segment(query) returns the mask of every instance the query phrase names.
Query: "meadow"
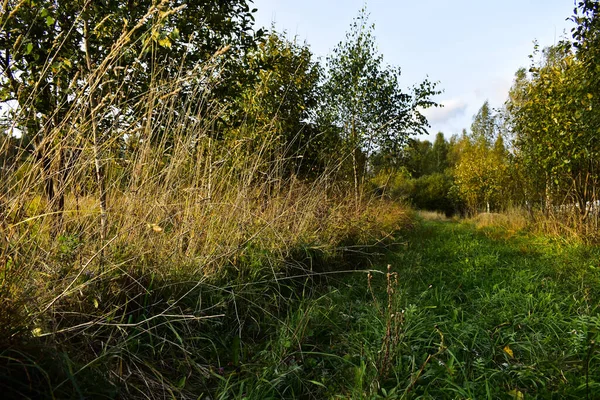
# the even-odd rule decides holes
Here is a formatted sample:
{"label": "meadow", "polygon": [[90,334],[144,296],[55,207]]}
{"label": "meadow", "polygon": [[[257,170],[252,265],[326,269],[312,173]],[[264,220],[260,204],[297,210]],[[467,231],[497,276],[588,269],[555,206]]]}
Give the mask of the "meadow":
{"label": "meadow", "polygon": [[417,135],[430,133],[426,110],[438,106],[439,83],[426,79],[404,88],[400,67],[387,64],[379,51],[366,5],[354,18],[344,39],[324,59],[315,57],[309,45],[278,31],[255,26],[252,0],[157,0],[3,0],[0,17],[0,391],[6,399],[529,399],[600,398],[599,240],[600,132],[600,71],[600,1],[579,1],[572,38],[540,51],[536,44],[529,69],[518,70],[504,107],[495,110],[486,100],[462,135],[438,133],[433,143]]}
{"label": "meadow", "polygon": [[328,278],[320,294],[311,299],[301,298],[287,315],[276,336],[261,347],[267,351],[252,359],[239,372],[223,375],[221,389],[233,398],[352,398],[356,399],[403,398],[426,399],[449,398],[457,399],[596,398],[599,390],[598,311],[599,248],[579,243],[491,226],[478,229],[473,222],[461,222],[421,220],[398,236],[398,242],[380,255],[371,272],[357,272]]}
{"label": "meadow", "polygon": [[[34,334],[25,347],[2,352],[2,385],[12,394],[49,398],[154,398],[277,399],[281,398],[416,399],[453,398],[459,399],[596,398],[600,368],[598,298],[600,247],[581,242],[475,220],[449,220],[433,213],[415,214],[396,214],[398,224],[384,241],[348,246],[338,253],[306,248],[288,259],[288,265],[272,271],[265,267],[260,252],[244,256],[244,268],[254,272],[229,281],[167,282],[156,275],[134,294],[129,291],[119,313],[89,299],[88,309],[105,310],[92,322],[49,334]],[[75,317],[63,316],[63,324],[74,322]]]}

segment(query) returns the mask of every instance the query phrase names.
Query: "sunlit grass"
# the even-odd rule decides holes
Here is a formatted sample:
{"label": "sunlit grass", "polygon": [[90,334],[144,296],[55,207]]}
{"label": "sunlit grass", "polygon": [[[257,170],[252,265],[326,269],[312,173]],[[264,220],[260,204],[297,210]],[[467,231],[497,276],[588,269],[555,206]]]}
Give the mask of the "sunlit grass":
{"label": "sunlit grass", "polygon": [[[274,337],[258,346],[261,350],[242,365],[240,374],[230,374],[219,390],[225,397],[243,398],[468,398],[594,398],[598,392],[600,367],[598,303],[600,296],[599,248],[578,244],[565,244],[550,238],[523,233],[493,237],[487,234],[491,227],[478,231],[473,224],[427,221],[405,235],[406,245],[401,245],[380,260],[380,273],[359,273],[328,279],[320,297],[300,301],[276,327]],[[386,278],[386,263],[390,264],[390,279]]]}

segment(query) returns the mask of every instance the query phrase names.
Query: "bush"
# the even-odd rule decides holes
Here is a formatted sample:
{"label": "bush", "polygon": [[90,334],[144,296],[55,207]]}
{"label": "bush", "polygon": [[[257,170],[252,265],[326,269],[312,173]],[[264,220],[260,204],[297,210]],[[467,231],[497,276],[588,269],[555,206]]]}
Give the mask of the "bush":
{"label": "bush", "polygon": [[449,195],[453,182],[451,177],[442,173],[435,173],[430,175],[426,175],[414,180],[414,190],[411,197],[413,203],[417,208],[434,211],[440,211],[450,215],[455,212],[455,205]]}
{"label": "bush", "polygon": [[398,201],[409,202],[414,190],[414,181],[406,168],[401,168],[401,169],[390,171],[383,170],[373,177],[370,182],[374,192],[377,195]]}
{"label": "bush", "polygon": [[453,179],[450,175],[443,173],[436,173],[422,176],[416,179],[412,178],[407,170],[403,168],[394,172],[384,171],[381,172],[371,179],[371,184],[375,193],[380,196],[384,196],[393,200],[410,203],[419,209],[442,212],[449,216],[460,210],[460,206],[452,195],[452,189],[454,184]]}

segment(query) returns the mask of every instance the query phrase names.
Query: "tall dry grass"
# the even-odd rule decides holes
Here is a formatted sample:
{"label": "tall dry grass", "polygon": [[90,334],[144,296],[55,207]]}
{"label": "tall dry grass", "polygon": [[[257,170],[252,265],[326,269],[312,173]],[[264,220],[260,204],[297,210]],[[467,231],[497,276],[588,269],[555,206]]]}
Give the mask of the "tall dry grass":
{"label": "tall dry grass", "polygon": [[[161,80],[161,71],[155,71],[148,90],[132,99],[125,82],[106,81],[128,48],[128,32],[124,32],[108,57],[87,72],[70,108],[58,110],[33,140],[36,149],[21,149],[3,166],[0,184],[0,382],[23,382],[20,393],[35,391],[57,397],[80,391],[87,373],[99,380],[89,387],[111,381],[109,388],[124,386],[130,397],[160,398],[168,395],[185,398],[189,395],[172,380],[181,365],[207,380],[212,372],[195,341],[181,338],[198,336],[198,328],[233,317],[241,334],[244,318],[260,317],[240,314],[245,307],[233,292],[252,281],[276,283],[292,268],[293,275],[311,276],[310,264],[291,262],[298,250],[336,253],[348,243],[373,243],[381,240],[408,220],[404,210],[390,204],[366,202],[358,206],[335,176],[343,158],[333,160],[321,175],[311,180],[298,178],[289,167],[289,160],[299,155],[286,153],[276,132],[256,131],[250,125],[239,130],[250,134],[219,138],[214,123],[226,108],[208,99],[207,93],[219,83],[221,52],[192,71],[184,71],[177,78]],[[6,137],[0,147],[8,155],[12,138]],[[262,296],[255,284],[246,297]],[[54,196],[48,197],[48,185],[52,185]]]}
{"label": "tall dry grass", "polygon": [[512,207],[500,213],[482,213],[468,219],[468,221],[474,223],[478,228],[495,227],[500,227],[510,232],[527,231],[537,234],[589,243],[597,243],[600,239],[598,225],[598,215],[595,213],[590,213],[586,219],[582,221],[581,214],[577,209],[569,210],[546,211],[536,210],[528,210],[524,208]]}

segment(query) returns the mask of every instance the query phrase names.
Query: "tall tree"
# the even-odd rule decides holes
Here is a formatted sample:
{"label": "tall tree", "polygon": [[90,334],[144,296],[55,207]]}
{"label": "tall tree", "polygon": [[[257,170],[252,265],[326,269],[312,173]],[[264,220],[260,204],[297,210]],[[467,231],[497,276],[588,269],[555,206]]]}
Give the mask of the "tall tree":
{"label": "tall tree", "polygon": [[497,127],[496,122],[496,117],[487,100],[486,100],[478,112],[474,117],[471,127],[471,131],[473,136],[476,140],[483,141],[489,144],[493,143],[496,136]]}
{"label": "tall tree", "polygon": [[343,139],[352,152],[354,182],[358,201],[358,187],[366,166],[359,164],[361,152],[365,152],[367,157],[376,148],[388,148],[398,153],[411,134],[425,133],[428,126],[427,120],[420,110],[436,105],[430,98],[436,94],[435,85],[427,80],[416,86],[409,92],[404,92],[400,87],[400,68],[385,65],[381,54],[377,51],[374,34],[374,25],[369,22],[369,15],[364,7],[353,22],[345,40],[339,43],[327,59],[327,79],[324,85],[324,104],[321,118],[327,120],[326,124],[337,127]]}
{"label": "tall tree", "polygon": [[441,173],[445,171],[448,166],[448,158],[449,146],[442,132],[438,132],[432,148],[433,156],[435,163],[435,171]]}
{"label": "tall tree", "polygon": [[[321,171],[322,165],[321,153],[335,145],[332,140],[326,140],[327,136],[317,134],[314,125],[316,108],[319,100],[319,85],[322,75],[320,64],[315,60],[307,44],[299,43],[295,40],[288,40],[283,33],[272,31],[247,57],[250,68],[256,72],[256,76],[236,100],[245,118],[245,124],[235,127],[232,131],[257,141],[269,140],[270,150],[276,152],[290,161],[285,167],[289,170],[305,175],[310,172]],[[254,151],[256,144],[250,145],[249,150]]]}
{"label": "tall tree", "polygon": [[[208,0],[106,0],[102,1],[76,0],[5,0],[0,15],[0,66],[2,73],[0,80],[0,101],[17,103],[12,120],[22,132],[27,146],[41,164],[47,198],[61,211],[64,205],[64,191],[69,155],[64,152],[81,147],[81,141],[93,140],[98,181],[102,181],[102,160],[107,158],[98,152],[110,133],[116,131],[116,124],[134,124],[153,115],[142,115],[145,105],[135,108],[137,96],[146,93],[157,79],[175,78],[209,60],[222,49],[227,49],[228,67],[219,78],[221,82],[230,82],[211,89],[210,94],[223,97],[237,88],[237,77],[244,69],[240,64],[244,50],[254,44],[255,36],[252,31],[253,17],[246,0],[227,0],[216,2]],[[189,86],[181,85],[179,94],[184,97]],[[77,131],[76,135],[66,135],[66,131]]]}
{"label": "tall tree", "polygon": [[600,106],[593,84],[596,67],[591,67],[576,53],[572,52],[570,43],[565,43],[543,50],[541,63],[531,67],[532,72],[527,82],[520,81],[516,82],[509,103],[509,110],[515,134],[515,143],[518,159],[526,168],[530,180],[537,183],[538,197],[544,200],[547,210],[551,210],[556,202],[576,203],[582,221],[587,219],[590,210],[589,203],[597,198],[597,188],[600,181],[598,160],[600,155],[600,144],[597,133],[600,127],[597,110]]}
{"label": "tall tree", "polygon": [[509,180],[508,173],[508,163],[502,135],[496,135],[496,123],[497,115],[491,110],[487,100],[475,116],[470,136],[464,131],[462,137],[455,147],[458,152],[458,157],[454,170],[455,181],[459,197],[465,202],[473,213],[481,210],[492,211],[506,205],[504,194],[506,190],[506,185]]}

